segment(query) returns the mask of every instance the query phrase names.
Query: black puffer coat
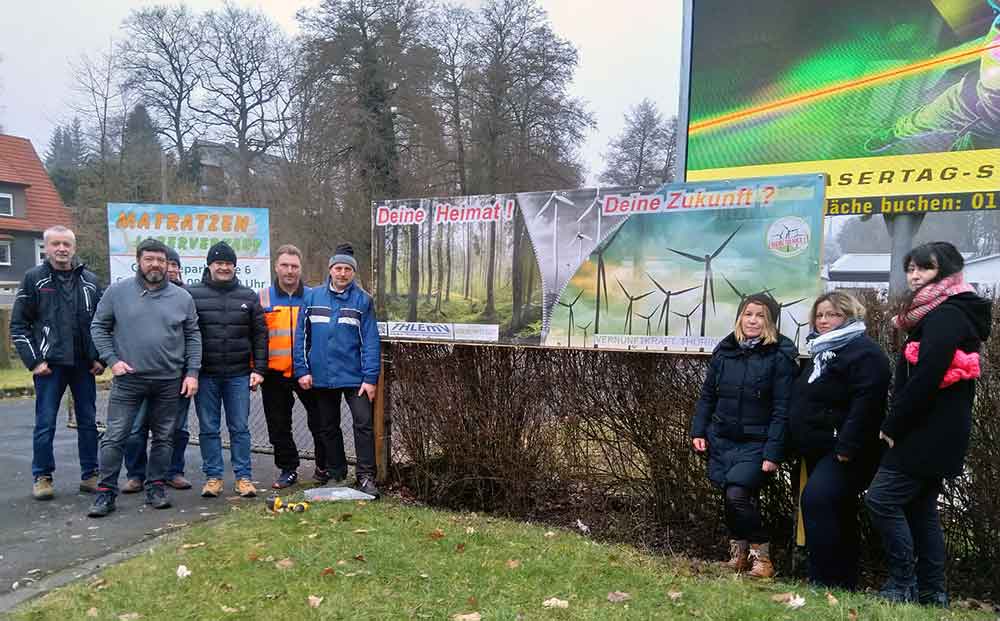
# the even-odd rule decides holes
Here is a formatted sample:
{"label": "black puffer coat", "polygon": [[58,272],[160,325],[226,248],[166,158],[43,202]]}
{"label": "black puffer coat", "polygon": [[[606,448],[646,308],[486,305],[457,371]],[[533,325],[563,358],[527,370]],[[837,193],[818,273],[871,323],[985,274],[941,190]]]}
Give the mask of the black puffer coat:
{"label": "black puffer coat", "polygon": [[267,345],[268,335],[263,311],[256,292],[240,284],[237,278],[226,282],[213,281],[207,268],[200,283],[195,283],[187,288],[196,305],[202,337],[202,351],[201,376],[231,377],[248,374],[252,370],[263,375],[267,366]]}
{"label": "black puffer coat", "polygon": [[894,441],[894,448],[887,450],[882,464],[917,477],[938,478],[958,476],[962,472],[971,430],[975,382],[970,380],[959,381],[945,388],[939,386],[958,348],[967,353],[978,352],[991,331],[991,302],[971,293],[963,293],[951,297],[927,315],[910,331],[906,342],[920,342],[919,357],[916,365],[909,364],[901,353],[896,367],[892,402],[889,413],[882,425],[882,431]]}
{"label": "black puffer coat", "polygon": [[812,358],[805,364],[794,385],[790,411],[788,452],[813,459],[818,459],[832,452],[849,457],[851,462],[873,474],[881,455],[881,444],[878,439],[878,431],[884,417],[888,390],[891,374],[888,358],[879,346],[866,335],[862,334],[835,352],[835,356],[824,363],[823,374],[811,384],[807,381],[814,369]]}
{"label": "black puffer coat", "polygon": [[709,478],[720,487],[733,484],[757,489],[764,481],[761,464],[765,459],[777,463],[783,460],[788,406],[792,385],[798,370],[796,346],[786,337],[780,335],[778,343],[743,350],[733,334],[729,334],[715,349],[692,423],[691,438],[707,438],[709,457]]}

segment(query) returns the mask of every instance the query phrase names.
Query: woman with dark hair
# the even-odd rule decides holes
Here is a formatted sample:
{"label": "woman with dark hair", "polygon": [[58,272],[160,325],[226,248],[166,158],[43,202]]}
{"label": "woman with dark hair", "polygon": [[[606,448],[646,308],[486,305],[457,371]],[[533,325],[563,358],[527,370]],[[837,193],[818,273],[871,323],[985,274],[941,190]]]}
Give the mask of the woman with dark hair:
{"label": "woman with dark hair", "polygon": [[768,536],[763,527],[759,506],[760,490],[767,477],[776,471],[783,458],[784,439],[791,386],[797,371],[797,351],[793,342],[778,332],[776,322],[781,307],[767,294],[755,294],[746,297],[740,304],[733,332],[723,339],[714,351],[692,423],[691,437],[695,451],[709,455],[709,478],[724,491],[726,525],[731,536],[729,566],[736,572],[748,571],[753,577],[771,577],[775,572],[770,559]]}
{"label": "woman with dark hair", "polygon": [[896,368],[891,406],[878,435],[889,446],[866,496],[866,504],[876,530],[881,534],[890,576],[880,595],[892,601],[918,601],[923,604],[946,606],[948,601],[945,580],[945,545],[936,503],[945,478],[961,475],[971,430],[975,380],[980,374],[978,351],[991,332],[991,303],[975,294],[963,277],[964,259],[954,246],[944,241],[920,245],[905,256],[903,264],[911,291],[892,323],[906,334],[906,340]]}
{"label": "woman with dark hair", "polygon": [[866,335],[865,308],[854,296],[843,292],[829,292],[816,299],[810,313],[811,333],[808,338],[812,358],[805,364],[794,385],[789,424],[789,451],[800,455],[804,461],[808,477],[800,502],[809,557],[809,580],[824,586],[853,589],[857,586],[857,566],[859,554],[858,496],[869,484],[877,468],[881,454],[877,431],[883,420],[890,375],[889,359],[879,346]]}

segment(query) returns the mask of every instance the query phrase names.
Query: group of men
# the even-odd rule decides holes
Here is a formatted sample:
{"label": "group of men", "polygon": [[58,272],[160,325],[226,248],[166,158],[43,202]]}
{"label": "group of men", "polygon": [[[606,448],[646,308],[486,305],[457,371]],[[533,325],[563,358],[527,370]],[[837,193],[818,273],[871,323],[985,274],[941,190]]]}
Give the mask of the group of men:
{"label": "group of men", "polygon": [[[117,494],[144,491],[146,503],[158,509],[172,506],[165,488],[191,489],[184,472],[190,402],[195,401],[204,479],[202,497],[218,497],[223,491],[222,413],[229,433],[231,462],[237,495],[253,498],[257,491],[251,477],[250,393],[259,387],[278,474],[272,486],[280,490],[298,482],[299,455],[292,433],[292,412],[296,395],[307,411],[307,424],[314,439],[317,483],[347,480],[347,464],[340,424],[342,394],[354,418],[357,489],[377,497],[372,409],[380,370],[380,340],[371,296],[354,281],[358,266],[350,244],[340,244],[328,264],[329,276],[323,285],[311,289],[302,282],[302,253],[291,244],[278,247],[274,264],[276,277],[271,287],[255,292],[241,284],[236,275],[237,257],[232,247],[221,241],[210,248],[201,282],[184,285],[179,254],[155,238],[141,241],[136,248],[136,274],[102,290],[95,275],[77,260],[75,234],[64,226],[54,226],[43,233],[47,260],[26,274],[15,299],[10,328],[12,340],[24,364],[33,374],[36,396],[32,470],[34,499],[53,499],[54,437],[60,403],[68,386],[74,398],[81,472],[80,491],[97,494],[88,516],[102,518],[115,510]],[[109,368],[113,375],[104,434],[98,451],[95,378]],[[124,460],[127,479],[119,491],[118,480]]]}

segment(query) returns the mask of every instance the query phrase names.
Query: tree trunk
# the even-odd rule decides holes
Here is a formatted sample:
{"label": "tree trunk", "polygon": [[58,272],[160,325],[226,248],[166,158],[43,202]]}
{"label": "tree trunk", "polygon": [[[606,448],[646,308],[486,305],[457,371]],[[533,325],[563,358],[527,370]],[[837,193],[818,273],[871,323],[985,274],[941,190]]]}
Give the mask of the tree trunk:
{"label": "tree trunk", "polygon": [[521,249],[524,225],[520,212],[516,212],[513,221],[513,231],[511,277],[512,301],[512,308],[511,331],[515,331],[522,328],[524,299],[523,280]]}
{"label": "tree trunk", "polygon": [[489,244],[488,259],[486,273],[486,305],[484,311],[484,315],[487,319],[496,317],[495,296],[495,275],[496,253],[497,237],[496,222],[494,221],[489,223]]}
{"label": "tree trunk", "polygon": [[394,298],[398,297],[397,275],[398,261],[398,244],[399,246],[398,234],[399,228],[394,226],[392,230],[391,245],[391,261],[390,284],[390,295]]}
{"label": "tree trunk", "polygon": [[434,271],[433,268],[433,219],[428,217],[427,224],[427,267],[427,277],[426,302],[430,304],[432,297]]}
{"label": "tree trunk", "polygon": [[470,297],[470,284],[471,274],[472,254],[471,231],[472,223],[466,223],[465,228],[465,255],[464,278],[464,283],[463,287],[464,293],[464,299],[468,300]]}
{"label": "tree trunk", "polygon": [[452,275],[452,232],[453,230],[451,222],[447,226],[446,262],[447,266],[445,294],[445,300],[446,302],[450,301],[450,295]]}
{"label": "tree trunk", "polygon": [[408,308],[407,320],[412,322],[417,321],[417,311],[418,299],[420,291],[420,254],[419,225],[411,225],[409,228],[409,246],[410,284],[408,294],[409,301]]}
{"label": "tree trunk", "polygon": [[377,275],[375,282],[376,292],[375,290],[376,316],[384,318],[386,315],[385,274],[386,262],[386,244],[385,227],[375,227],[372,243],[376,244],[376,258],[375,256],[376,267],[375,271]]}
{"label": "tree trunk", "polygon": [[437,241],[437,247],[436,251],[437,257],[437,263],[438,285],[436,297],[435,309],[438,314],[440,314],[442,309],[442,297],[443,293],[442,280],[444,270],[443,245],[444,233],[443,229],[439,233]]}

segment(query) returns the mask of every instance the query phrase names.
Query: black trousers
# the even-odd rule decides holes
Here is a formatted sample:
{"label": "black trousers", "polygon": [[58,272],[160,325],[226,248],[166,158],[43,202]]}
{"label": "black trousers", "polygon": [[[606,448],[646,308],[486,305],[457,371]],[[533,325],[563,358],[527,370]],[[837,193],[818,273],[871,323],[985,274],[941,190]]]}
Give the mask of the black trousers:
{"label": "black trousers", "polygon": [[328,426],[326,430],[328,467],[335,473],[344,474],[348,470],[340,423],[341,417],[340,410],[341,394],[352,412],[356,460],[356,473],[359,480],[366,477],[374,478],[376,474],[372,402],[364,395],[358,397],[359,387],[329,389],[315,389],[318,407],[323,424]]}
{"label": "black trousers", "polygon": [[738,485],[728,485],[725,489],[725,512],[726,524],[732,538],[738,540],[745,540],[755,544],[768,542],[768,536],[763,527],[760,509],[760,489],[746,487]]}
{"label": "black trousers", "polygon": [[302,389],[295,379],[269,373],[261,384],[262,398],[269,439],[274,451],[274,459],[276,467],[281,470],[296,470],[300,464],[299,453],[294,441],[292,426],[292,415],[295,396],[303,405],[307,414],[307,425],[314,439],[315,461],[317,468],[323,470],[327,468],[327,443],[322,434],[324,427],[316,401],[315,391]]}

